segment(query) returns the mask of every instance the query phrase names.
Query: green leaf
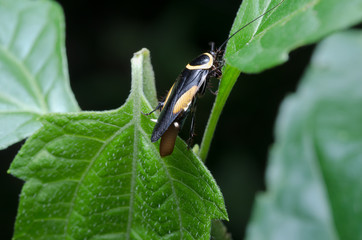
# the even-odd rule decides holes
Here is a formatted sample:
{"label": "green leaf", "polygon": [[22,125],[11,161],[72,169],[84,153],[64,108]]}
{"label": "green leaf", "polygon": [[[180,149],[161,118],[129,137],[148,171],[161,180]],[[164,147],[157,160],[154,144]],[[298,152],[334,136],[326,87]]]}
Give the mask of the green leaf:
{"label": "green leaf", "polygon": [[[206,159],[213,135],[220,115],[228,97],[240,73],[240,72],[251,73],[257,73],[287,61],[289,52],[294,49],[307,44],[314,43],[334,31],[346,28],[361,21],[362,19],[362,1],[358,0],[351,0],[347,2],[338,0],[285,0],[281,5],[269,13],[249,25],[236,35],[228,42],[225,54],[225,66],[223,70],[223,77],[220,83],[219,89],[219,93],[215,101],[204,135],[200,150],[200,157],[204,160]],[[281,1],[279,0],[244,0],[235,19],[231,30],[231,34],[235,32],[243,26],[275,6]]]}
{"label": "green leaf", "polygon": [[289,239],[362,239],[362,180],[361,176],[362,166],[362,111],[360,111],[362,104],[362,31],[347,31],[333,35],[325,40],[317,47],[310,65],[296,93],[290,96],[283,102],[278,119],[276,129],[276,142],[270,154],[270,160],[267,172],[267,192],[258,197],[251,222],[248,228],[248,239]]}
{"label": "green leaf", "polygon": [[102,112],[89,112],[62,114],[51,114],[43,117],[43,127],[25,143],[11,166],[10,173],[27,181],[22,190],[15,230],[14,239],[188,239],[210,239],[211,219],[227,219],[223,198],[219,189],[210,173],[203,164],[192,152],[186,150],[186,144],[178,138],[173,155],[166,158],[160,158],[157,144],[151,144],[150,137],[154,124],[149,117],[140,113],[152,110],[149,101],[156,102],[156,97],[149,95],[145,91],[155,92],[153,73],[148,50],[143,49],[132,58],[132,87],[130,96],[122,107],[114,111]]}
{"label": "green leaf", "polygon": [[59,112],[78,111],[79,108],[70,89],[64,43],[64,22],[62,10],[59,5],[51,1],[0,0],[0,121],[0,150],[34,133],[41,125],[37,119],[40,115],[51,112]]}
{"label": "green leaf", "polygon": [[[243,72],[252,73],[256,73],[287,61],[289,52],[298,47],[315,42],[330,33],[337,30],[356,24],[362,20],[362,1],[358,0],[351,0],[347,2],[338,0],[285,0],[279,7],[264,16],[244,29],[229,41],[225,56],[227,63]],[[275,0],[257,1],[247,0],[241,5],[231,31],[231,34],[241,27],[274,6],[276,6],[280,0]]]}

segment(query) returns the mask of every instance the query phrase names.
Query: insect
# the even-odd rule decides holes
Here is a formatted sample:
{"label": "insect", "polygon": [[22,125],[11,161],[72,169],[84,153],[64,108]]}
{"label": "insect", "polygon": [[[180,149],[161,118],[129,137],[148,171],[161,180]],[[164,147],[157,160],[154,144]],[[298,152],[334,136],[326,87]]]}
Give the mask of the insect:
{"label": "insect", "polygon": [[196,105],[197,98],[204,95],[210,78],[215,78],[220,79],[222,74],[221,69],[223,65],[223,51],[222,49],[228,41],[244,28],[274,9],[278,7],[284,0],[281,0],[278,4],[239,29],[230,36],[224,42],[219,48],[215,49],[214,43],[211,43],[211,50],[200,55],[187,64],[185,68],[180,74],[170,89],[164,101],[160,102],[155,109],[144,115],[149,115],[157,110],[161,110],[160,114],[157,120],[151,136],[151,142],[155,142],[161,138],[159,153],[163,157],[170,155],[173,151],[176,139],[179,132],[183,126],[187,117],[191,111],[192,115],[189,140],[187,141],[189,149],[194,136]]}

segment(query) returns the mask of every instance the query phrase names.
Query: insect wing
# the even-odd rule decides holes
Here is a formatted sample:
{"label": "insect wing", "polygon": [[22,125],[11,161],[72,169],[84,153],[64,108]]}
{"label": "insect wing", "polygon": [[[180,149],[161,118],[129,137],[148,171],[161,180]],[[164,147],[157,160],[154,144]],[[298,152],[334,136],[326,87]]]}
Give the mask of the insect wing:
{"label": "insect wing", "polygon": [[182,113],[186,112],[194,97],[198,91],[200,87],[205,81],[209,71],[208,69],[204,69],[194,70],[185,69],[180,75],[177,79],[171,90],[171,93],[169,93],[163,108],[162,109],[160,115],[152,133],[151,140],[153,142],[157,141],[164,133],[175,119]]}

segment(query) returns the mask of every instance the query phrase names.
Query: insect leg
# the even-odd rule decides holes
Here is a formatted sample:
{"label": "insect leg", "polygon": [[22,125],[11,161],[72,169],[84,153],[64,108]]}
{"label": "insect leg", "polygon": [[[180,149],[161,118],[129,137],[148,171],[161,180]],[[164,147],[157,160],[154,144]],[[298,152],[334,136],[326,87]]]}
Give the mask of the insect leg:
{"label": "insect leg", "polygon": [[155,109],[148,113],[146,113],[140,112],[144,115],[147,116],[151,114],[157,110],[161,109],[164,105],[164,102],[159,102]]}
{"label": "insect leg", "polygon": [[218,92],[218,90],[214,91],[210,89],[212,88],[209,88],[210,93],[216,96],[217,96]]}
{"label": "insect leg", "polygon": [[222,75],[221,67],[215,67],[215,68],[211,70],[210,75],[211,78],[221,79]]}
{"label": "insect leg", "polygon": [[196,113],[195,115],[196,111],[196,98],[194,98],[192,102],[191,111],[192,112],[191,125],[190,131],[189,138],[187,141],[188,149],[190,149],[193,141],[193,137],[196,135],[195,132],[195,125]]}
{"label": "insect leg", "polygon": [[[210,78],[215,78],[220,79],[222,75],[222,73],[220,69],[218,68],[216,68],[212,70],[209,75],[210,75]],[[211,85],[208,85],[207,88],[210,92],[211,93],[216,96],[218,94],[218,90],[214,91],[211,89]]]}

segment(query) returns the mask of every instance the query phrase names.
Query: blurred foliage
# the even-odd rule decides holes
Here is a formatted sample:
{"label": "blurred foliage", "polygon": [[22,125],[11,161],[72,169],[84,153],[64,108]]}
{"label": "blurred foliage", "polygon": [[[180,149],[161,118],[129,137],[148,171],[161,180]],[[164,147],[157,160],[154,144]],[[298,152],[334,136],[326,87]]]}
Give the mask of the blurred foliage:
{"label": "blurred foliage", "polygon": [[0,149],[3,149],[33,134],[41,125],[38,120],[41,115],[52,112],[67,112],[78,111],[79,109],[69,85],[67,62],[65,54],[64,29],[64,17],[61,8],[46,1],[38,2],[2,0],[0,4],[0,83],[1,87],[0,92]]}
{"label": "blurred foliage", "polygon": [[360,174],[362,167],[362,126],[362,113],[360,109],[362,102],[362,69],[362,30],[336,33],[322,41],[318,46],[296,93],[289,96],[283,101],[277,122],[276,131],[276,140],[270,155],[270,160],[267,171],[267,192],[262,194],[258,197],[254,208],[253,217],[248,229],[247,239],[273,239],[277,240],[288,239],[348,239],[361,239],[362,231],[360,224],[362,220],[362,179]]}

